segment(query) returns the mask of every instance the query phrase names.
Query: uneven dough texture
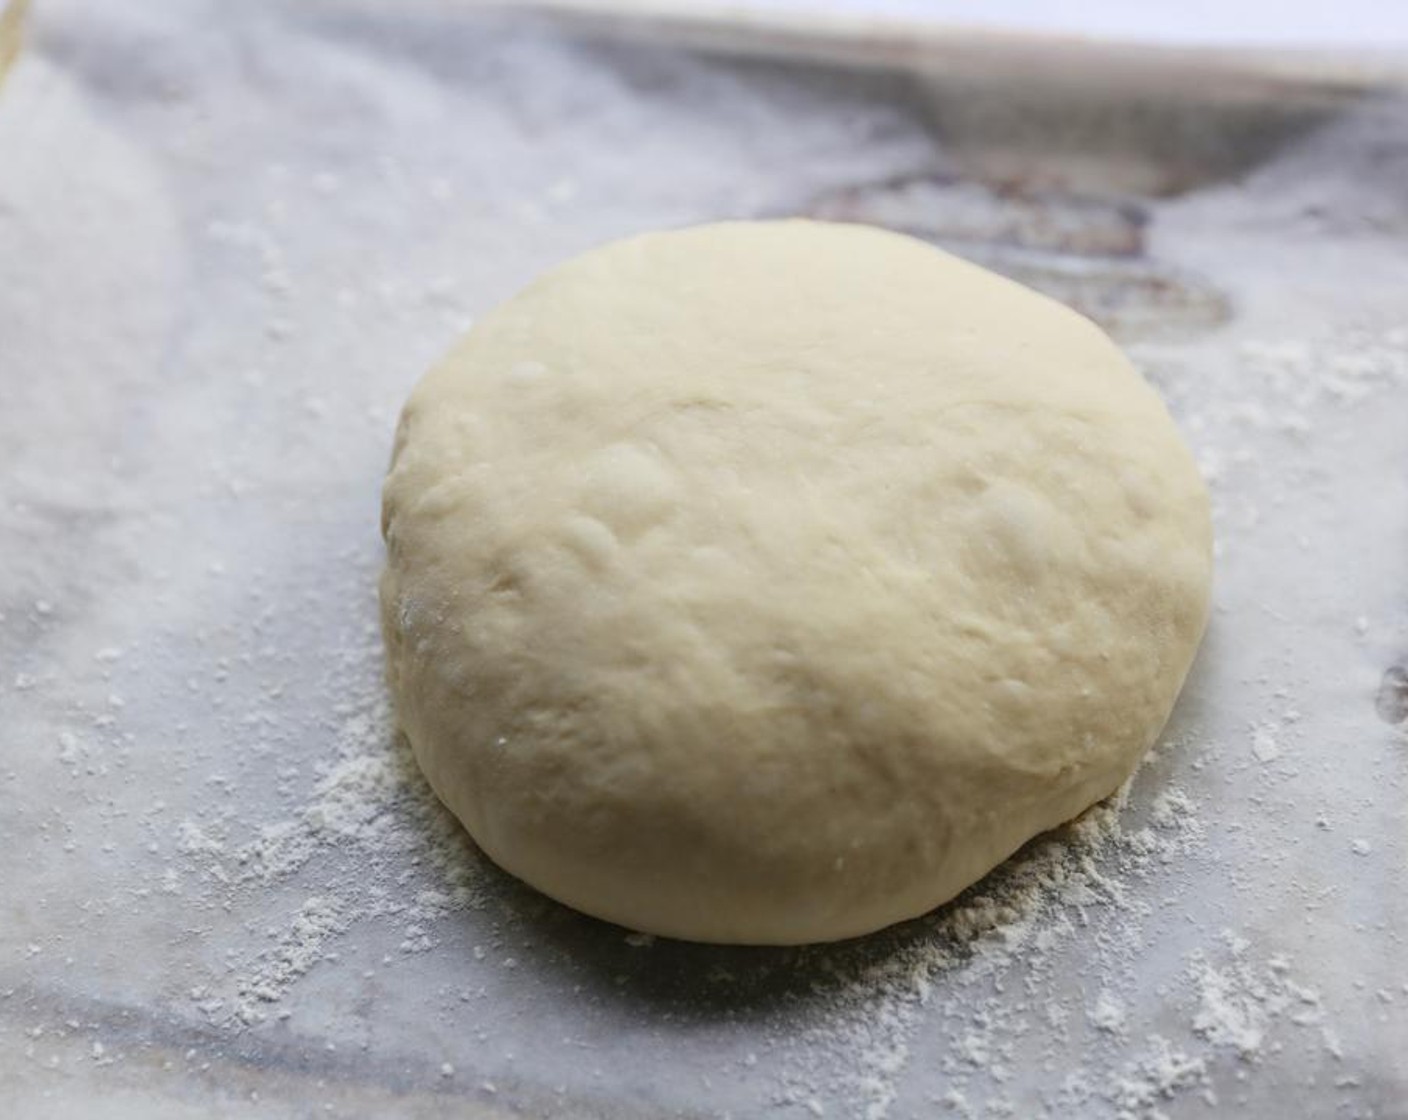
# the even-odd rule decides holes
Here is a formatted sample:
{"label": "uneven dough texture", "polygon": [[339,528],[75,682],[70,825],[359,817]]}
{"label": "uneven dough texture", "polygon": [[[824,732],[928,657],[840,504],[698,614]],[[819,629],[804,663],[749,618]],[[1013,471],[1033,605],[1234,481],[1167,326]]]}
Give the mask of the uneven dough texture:
{"label": "uneven dough texture", "polygon": [[703,941],[792,944],[858,935],[931,909],[971,884],[1036,834],[1070,818],[1121,784],[1164,725],[1207,620],[1211,564],[1208,495],[1163,405],[1102,331],[1060,304],[910,238],[853,225],[740,222],[644,236],[606,246],[555,269],[485,318],[415,390],[403,412],[383,501],[388,560],[381,591],[390,680],[400,721],[432,786],[496,863],[568,905],[639,930]]}

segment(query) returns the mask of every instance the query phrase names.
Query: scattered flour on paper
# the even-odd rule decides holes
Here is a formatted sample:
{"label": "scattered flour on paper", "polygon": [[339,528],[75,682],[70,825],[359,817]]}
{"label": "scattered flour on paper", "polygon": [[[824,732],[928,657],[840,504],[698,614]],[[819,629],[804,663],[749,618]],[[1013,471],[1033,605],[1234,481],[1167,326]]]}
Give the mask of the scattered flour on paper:
{"label": "scattered flour on paper", "polygon": [[[888,1118],[915,1069],[937,1070],[944,1088],[925,1099],[942,1116],[1108,1115],[1123,1120],[1158,1117],[1171,1100],[1189,1095],[1217,1107],[1216,1070],[1254,1071],[1287,1030],[1310,1032],[1337,1059],[1340,1046],[1316,991],[1297,982],[1293,961],[1254,958],[1249,943],[1232,930],[1207,931],[1166,994],[1181,1027],[1176,1037],[1131,1017],[1141,980],[1134,965],[1155,914],[1145,899],[1149,891],[1176,888],[1179,866],[1207,858],[1206,828],[1188,791],[1166,782],[1142,790],[1147,805],[1140,819],[1125,804],[1129,789],[1027,849],[949,906],[907,927],[890,954],[856,965],[842,952],[808,951],[827,989],[770,1030],[770,1058],[777,1071],[772,1103],[802,1115]],[[370,634],[338,686],[345,699],[334,748],[306,787],[293,780],[281,791],[282,815],[255,823],[224,809],[174,820],[161,808],[170,860],[143,889],[168,895],[213,896],[235,909],[269,886],[296,884],[307,893],[253,944],[229,950],[225,973],[189,990],[190,1006],[220,1031],[255,1030],[281,1015],[280,1002],[313,969],[340,967],[338,942],[363,922],[394,922],[403,956],[435,951],[441,922],[485,904],[480,857],[430,792],[395,732],[379,678],[379,644]],[[1222,413],[1212,438],[1203,424],[1203,458],[1216,494],[1227,485],[1217,435],[1245,424],[1298,438],[1326,396],[1334,406],[1356,407],[1382,386],[1408,378],[1408,340],[1390,332],[1328,341],[1323,348],[1246,344],[1239,353],[1250,380],[1245,404]],[[92,725],[59,731],[56,756],[74,779],[106,774],[121,705]],[[1295,711],[1251,726],[1245,749],[1263,766],[1281,760],[1294,733]],[[1038,1101],[1020,1095],[1016,1042],[1052,1038],[1046,1091]],[[1208,745],[1192,740],[1162,744],[1159,755],[1195,755]],[[1078,943],[1086,958],[1073,990],[1062,973]],[[1072,1048],[1086,1055],[1077,1068],[1055,1068]],[[107,649],[98,658],[105,667],[121,666],[123,651]],[[1328,366],[1338,372],[1328,379],[1309,376]]]}
{"label": "scattered flour on paper", "polygon": [[[1063,1038],[1088,1026],[1115,1045],[1094,1044],[1086,1067],[1064,1074],[1048,1108],[1053,1116],[1101,1108],[1119,1118],[1156,1117],[1159,1104],[1191,1090],[1210,1097],[1209,1072],[1225,1055],[1255,1065],[1276,1030],[1324,1025],[1317,994],[1297,984],[1286,960],[1254,961],[1245,941],[1226,931],[1190,955],[1174,1000],[1184,1006],[1186,1037],[1179,1043],[1152,1033],[1140,1039],[1126,1015],[1139,980],[1125,972],[1154,916],[1137,887],[1158,882],[1183,861],[1204,858],[1204,827],[1185,791],[1168,785],[1152,799],[1144,825],[1132,825],[1124,792],[1032,846],[949,906],[917,922],[893,952],[857,967],[821,948],[807,951],[813,967],[833,981],[820,1003],[810,1003],[778,1032],[773,1055],[780,1069],[774,1103],[817,1115],[889,1116],[907,1067],[921,1063],[939,1068],[946,1090],[931,1102],[960,1117],[1027,1113],[1007,1098],[1014,1062],[1012,1040],[1042,1032]],[[231,1028],[254,1027],[267,1018],[283,995],[315,966],[337,967],[336,943],[357,921],[391,920],[404,926],[403,953],[434,949],[436,924],[459,910],[484,904],[475,883],[479,860],[421,781],[403,745],[394,746],[387,712],[378,704],[348,720],[336,753],[294,815],[259,826],[256,839],[232,846],[188,819],[174,829],[184,870],[231,894],[296,877],[351,844],[370,873],[318,884],[281,928],[269,930],[269,945],[235,962],[225,983],[191,991],[192,1003],[213,1022]],[[1085,1016],[1048,994],[1075,939],[1095,949],[1085,967],[1101,984]],[[408,862],[434,867],[439,887],[400,895],[395,882]],[[1186,742],[1163,745],[1168,753],[1196,747]],[[655,942],[637,937],[630,944],[648,950]]]}
{"label": "scattered flour on paper", "polygon": [[[1157,914],[1146,900],[1151,891],[1176,891],[1187,863],[1208,860],[1207,829],[1188,790],[1166,780],[1141,786],[1151,766],[1178,755],[1194,762],[1210,746],[1193,737],[1162,744],[1132,784],[1141,791],[1142,812],[1128,805],[1129,787],[1050,836],[1041,838],[954,903],[907,927],[890,952],[858,964],[843,951],[807,950],[808,960],[827,981],[822,998],[803,1001],[769,1037],[778,1080],[772,1103],[806,1114],[889,1118],[906,1077],[919,1067],[939,1071],[944,1089],[927,1100],[942,1113],[958,1116],[1099,1114],[1127,1120],[1158,1116],[1169,1100],[1189,1094],[1214,1104],[1213,1073],[1222,1067],[1253,1071],[1287,1030],[1306,1031],[1333,1057],[1338,1044],[1316,991],[1297,982],[1294,963],[1282,957],[1255,959],[1248,942],[1232,930],[1207,930],[1165,995],[1182,1023],[1177,1037],[1132,1017],[1142,980],[1135,964]],[[251,1030],[272,1017],[287,992],[315,967],[338,967],[338,941],[360,922],[391,921],[401,929],[400,954],[434,951],[438,925],[460,911],[484,906],[480,858],[427,788],[404,744],[397,741],[378,677],[379,647],[371,634],[339,686],[347,701],[333,753],[319,765],[312,785],[287,799],[291,810],[235,839],[242,821],[220,816],[171,822],[171,844],[178,857],[151,888],[215,890],[235,905],[250,892],[279,883],[309,883],[303,903],[267,930],[266,942],[232,958],[227,976],[190,992],[191,1004],[214,1025]],[[1086,1055],[1079,1068],[1050,1071],[1050,1089],[1038,1103],[1017,1093],[1017,1042],[1040,1037],[1061,1041],[1051,1060],[1076,1048]],[[1249,729],[1249,752],[1262,765],[1277,761],[1294,733],[1297,713],[1290,709]],[[1361,343],[1372,359],[1346,363],[1375,383],[1403,375],[1396,343]],[[69,765],[80,766],[86,750],[77,733],[65,733],[59,747]],[[1073,990],[1064,981],[1077,943],[1085,959]],[[1283,378],[1292,361],[1283,345],[1277,352],[1274,375]],[[1298,369],[1307,376],[1318,356],[1303,349]],[[352,857],[356,873],[320,871]],[[655,942],[637,937],[630,944],[648,950]],[[1263,351],[1250,348],[1256,370]]]}
{"label": "scattered flour on paper", "polygon": [[333,943],[357,921],[389,919],[401,928],[400,953],[426,953],[436,946],[435,924],[446,916],[482,904],[476,885],[479,864],[459,826],[428,789],[403,741],[396,739],[386,699],[376,695],[368,698],[366,708],[343,721],[334,758],[321,765],[310,795],[289,816],[257,826],[254,838],[234,845],[212,835],[200,824],[187,818],[176,825],[176,849],[189,859],[186,872],[231,895],[295,878],[320,857],[355,861],[355,872],[336,874],[307,898],[282,926],[269,929],[270,944],[235,962],[223,985],[195,988],[191,997],[212,1022],[250,1025],[268,1018],[268,1008],[316,964],[337,960]]}

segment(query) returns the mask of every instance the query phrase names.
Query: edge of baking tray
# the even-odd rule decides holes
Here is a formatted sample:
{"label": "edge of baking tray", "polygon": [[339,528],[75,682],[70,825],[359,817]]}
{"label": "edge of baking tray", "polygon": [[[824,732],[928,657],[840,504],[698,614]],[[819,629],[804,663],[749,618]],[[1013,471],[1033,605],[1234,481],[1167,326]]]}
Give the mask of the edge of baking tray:
{"label": "edge of baking tray", "polygon": [[1309,47],[1159,45],[1131,40],[996,29],[926,20],[903,20],[855,14],[746,9],[717,0],[465,0],[472,8],[537,12],[583,32],[668,43],[684,47],[766,57],[808,59],[863,68],[947,73],[1020,72],[1032,79],[1075,80],[1173,93],[1196,88],[1205,96],[1210,78],[1220,96],[1235,99],[1240,95],[1262,99],[1277,88],[1338,87],[1351,91],[1387,87],[1408,88],[1408,50],[1326,50]]}
{"label": "edge of baking tray", "polygon": [[2,81],[19,53],[22,45],[22,30],[30,0],[10,0],[7,4],[0,0],[0,81]]}

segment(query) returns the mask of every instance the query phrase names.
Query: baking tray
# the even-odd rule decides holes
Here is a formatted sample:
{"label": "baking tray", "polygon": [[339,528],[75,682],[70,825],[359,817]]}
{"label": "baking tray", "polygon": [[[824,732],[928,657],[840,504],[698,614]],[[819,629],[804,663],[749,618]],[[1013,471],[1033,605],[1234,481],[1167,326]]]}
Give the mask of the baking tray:
{"label": "baking tray", "polygon": [[[675,14],[330,3],[42,0],[31,10],[28,43],[0,89],[0,499],[0,1093],[6,1116],[289,1116],[1408,1116],[1408,979],[1405,974],[1408,459],[1408,118],[1396,59],[1171,51],[899,27],[750,23]],[[786,213],[878,223],[923,237],[1067,300],[1109,328],[1167,398],[1211,482],[1218,538],[1214,621],[1185,693],[1158,748],[1121,797],[1033,844],[951,905],[880,935],[834,946],[784,950],[710,948],[646,938],[569,912],[495,871],[435,803],[394,735],[383,689],[375,604],[378,492],[396,412],[412,382],[476,316],[560,257],[641,228]]]}

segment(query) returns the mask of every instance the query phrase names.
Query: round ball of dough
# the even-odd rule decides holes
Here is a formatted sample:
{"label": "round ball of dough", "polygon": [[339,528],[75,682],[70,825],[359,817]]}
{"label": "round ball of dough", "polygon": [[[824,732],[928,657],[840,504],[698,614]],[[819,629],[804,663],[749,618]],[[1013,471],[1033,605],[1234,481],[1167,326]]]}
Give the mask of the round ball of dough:
{"label": "round ball of dough", "polygon": [[414,391],[402,415],[384,496],[383,626],[397,716],[430,783],[492,860],[554,898],[590,914],[650,933],[711,942],[802,943],[855,936],[919,914],[956,895],[1029,840],[1117,789],[1162,728],[1191,662],[1209,611],[1210,523],[1206,490],[1162,403],[1099,328],[1052,300],[910,238],[859,226],[792,221],[715,225],[618,241],[556,268],[486,317]]}

